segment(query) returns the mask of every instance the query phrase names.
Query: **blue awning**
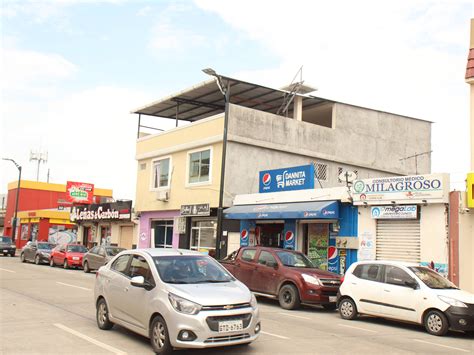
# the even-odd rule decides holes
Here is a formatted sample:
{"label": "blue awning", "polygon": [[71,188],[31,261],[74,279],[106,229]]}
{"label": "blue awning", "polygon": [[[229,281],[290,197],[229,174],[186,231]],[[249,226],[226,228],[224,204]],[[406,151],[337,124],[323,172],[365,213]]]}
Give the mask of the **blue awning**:
{"label": "blue awning", "polygon": [[226,219],[237,219],[241,220],[250,219],[339,219],[339,205],[337,201],[319,201],[317,202],[306,202],[274,204],[250,205],[240,205],[231,207],[223,211]]}

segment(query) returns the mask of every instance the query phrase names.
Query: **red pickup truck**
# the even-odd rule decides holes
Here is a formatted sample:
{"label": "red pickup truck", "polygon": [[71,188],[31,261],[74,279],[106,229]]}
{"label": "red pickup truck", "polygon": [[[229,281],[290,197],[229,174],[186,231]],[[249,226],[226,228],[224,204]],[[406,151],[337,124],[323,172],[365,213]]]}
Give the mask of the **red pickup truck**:
{"label": "red pickup truck", "polygon": [[274,248],[255,246],[257,247],[244,247],[232,253],[222,260],[221,264],[257,295],[278,299],[282,309],[296,309],[302,304],[318,304],[329,310],[336,309],[337,292],[341,283],[341,275],[317,269],[305,255],[296,251]]}

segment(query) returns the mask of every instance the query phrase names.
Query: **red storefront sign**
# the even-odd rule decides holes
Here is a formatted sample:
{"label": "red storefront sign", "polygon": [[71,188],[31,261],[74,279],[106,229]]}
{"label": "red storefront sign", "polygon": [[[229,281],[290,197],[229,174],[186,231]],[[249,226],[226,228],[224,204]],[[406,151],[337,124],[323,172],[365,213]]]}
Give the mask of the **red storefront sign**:
{"label": "red storefront sign", "polygon": [[68,181],[66,187],[66,192],[67,200],[71,202],[76,203],[91,204],[93,200],[94,190],[94,185],[89,183],[75,182]]}

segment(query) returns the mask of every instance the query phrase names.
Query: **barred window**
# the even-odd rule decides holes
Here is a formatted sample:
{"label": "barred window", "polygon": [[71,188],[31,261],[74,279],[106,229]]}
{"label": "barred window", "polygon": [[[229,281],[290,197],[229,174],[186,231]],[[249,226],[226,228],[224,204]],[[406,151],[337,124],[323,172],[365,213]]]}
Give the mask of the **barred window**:
{"label": "barred window", "polygon": [[321,181],[326,181],[327,179],[328,166],[326,164],[322,164],[318,163],[315,167],[316,169],[315,174],[316,172],[316,177]]}

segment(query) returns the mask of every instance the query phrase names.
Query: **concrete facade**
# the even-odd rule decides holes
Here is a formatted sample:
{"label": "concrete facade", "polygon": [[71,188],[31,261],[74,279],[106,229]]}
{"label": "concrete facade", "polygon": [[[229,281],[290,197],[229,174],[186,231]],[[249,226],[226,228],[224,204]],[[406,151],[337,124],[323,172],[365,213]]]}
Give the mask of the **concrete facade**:
{"label": "concrete facade", "polygon": [[406,157],[431,150],[431,122],[424,121],[339,103],[334,103],[332,115],[332,128],[286,118],[269,113],[235,105],[230,105],[225,189],[226,197],[225,205],[230,205],[232,196],[258,192],[258,171],[316,163],[326,165],[326,177],[320,181],[323,187],[331,187],[344,185],[338,179],[339,173],[348,169],[357,171],[360,179],[398,175],[430,173],[431,161],[429,154],[418,157],[416,164],[414,159],[400,160]]}

